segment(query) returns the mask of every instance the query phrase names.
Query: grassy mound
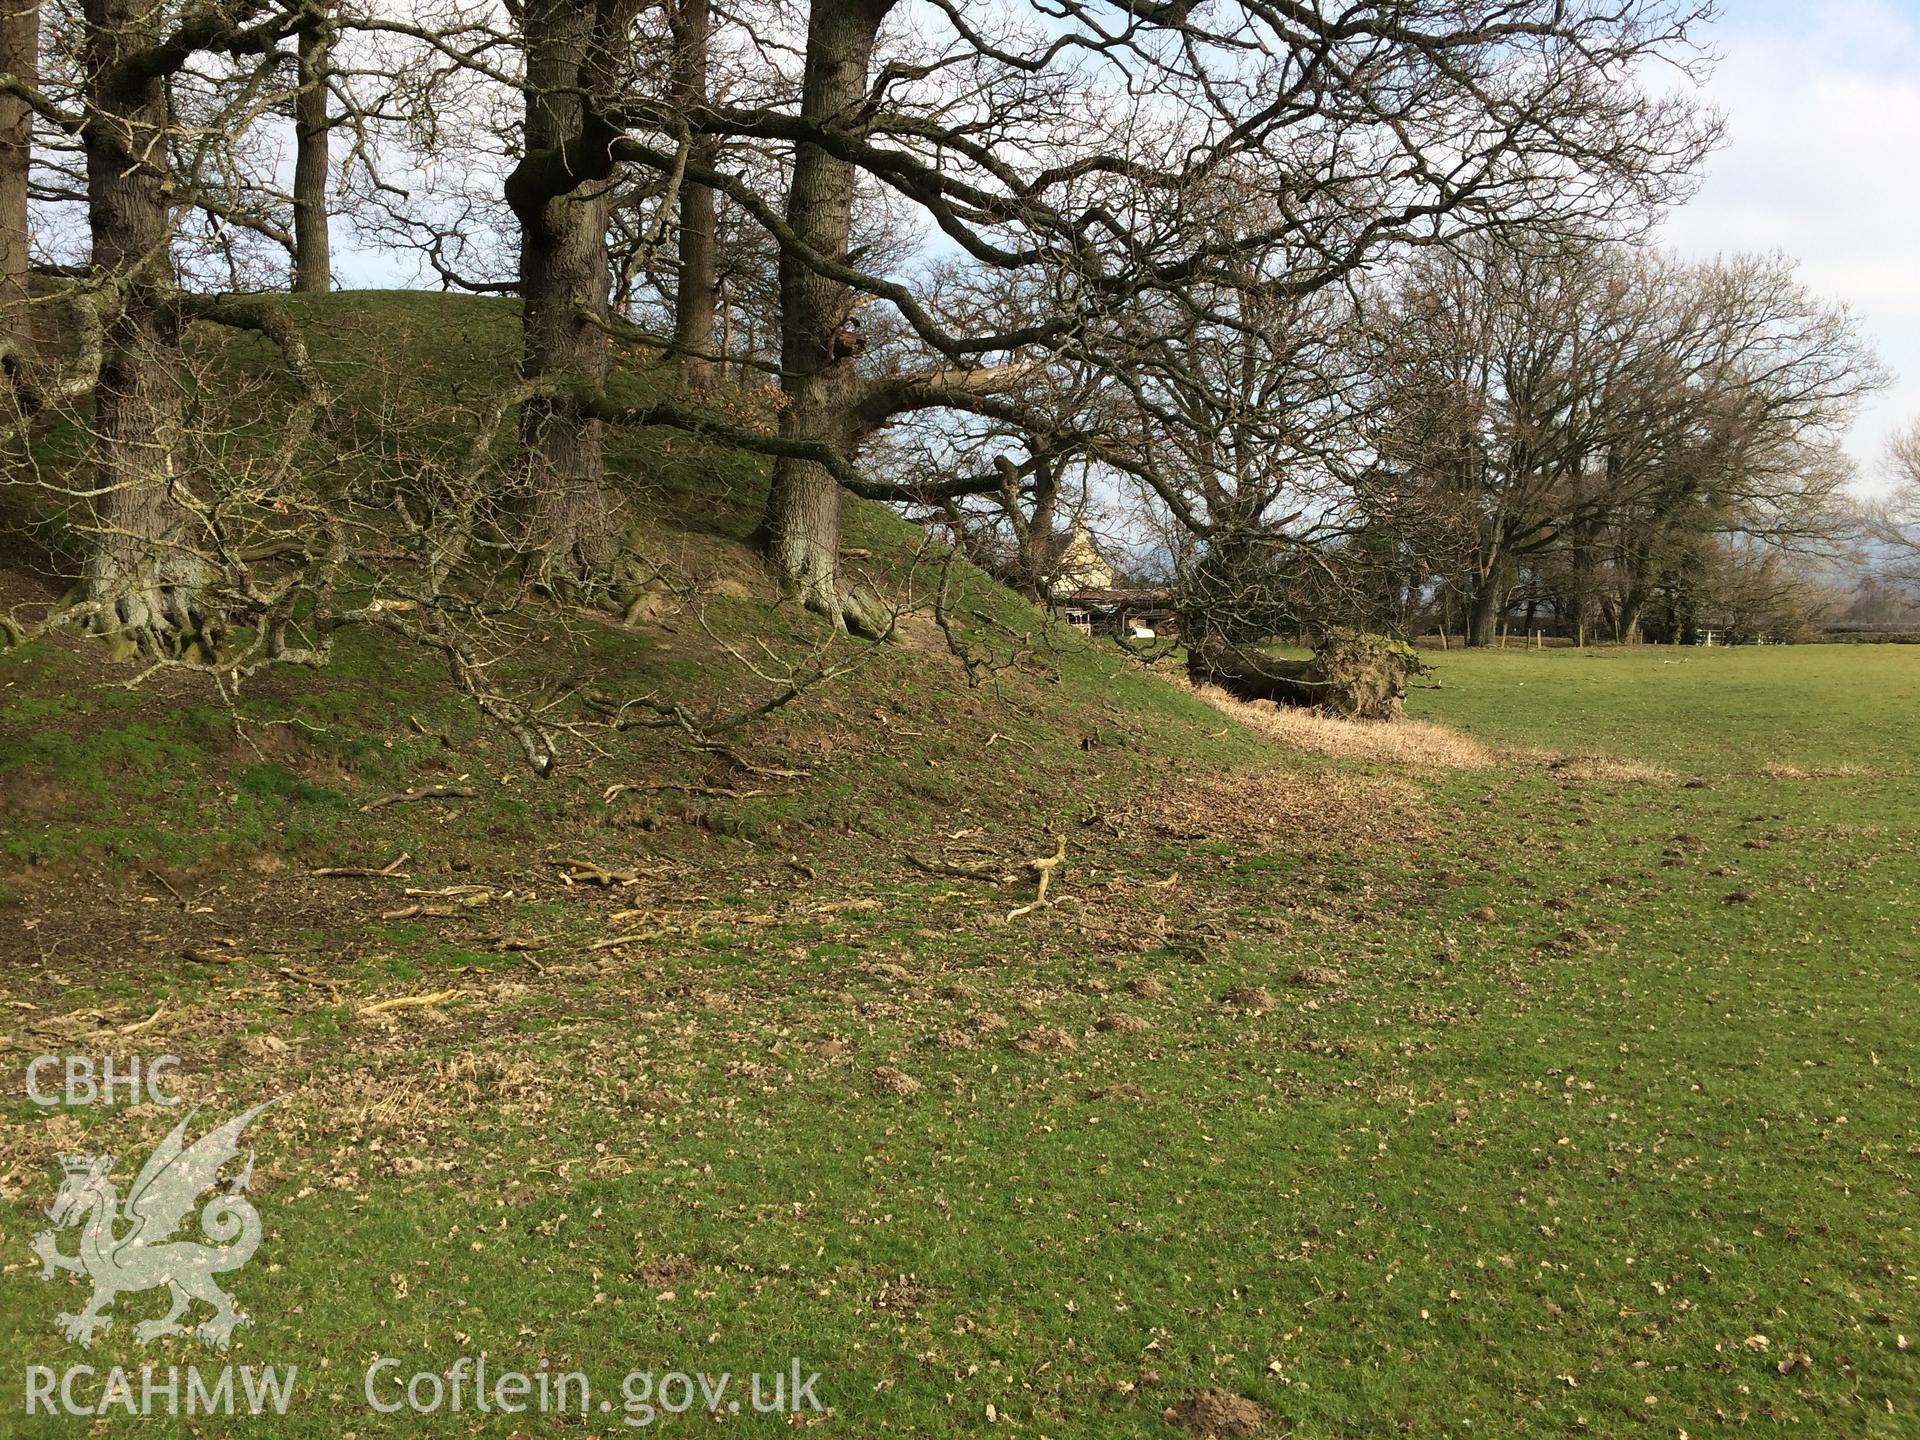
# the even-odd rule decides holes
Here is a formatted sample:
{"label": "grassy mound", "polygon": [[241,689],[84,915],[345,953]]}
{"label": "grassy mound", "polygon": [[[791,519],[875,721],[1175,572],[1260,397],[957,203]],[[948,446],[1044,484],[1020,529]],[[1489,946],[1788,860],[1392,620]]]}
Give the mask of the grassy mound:
{"label": "grassy mound", "polygon": [[[640,836],[649,850],[686,844],[686,828],[804,852],[848,834],[913,835],[956,813],[1025,817],[1036,840],[1072,821],[1072,807],[1172,757],[1211,764],[1247,759],[1249,745],[1116,651],[1075,638],[970,566],[955,564],[947,596],[956,642],[979,663],[971,676],[925,608],[936,579],[921,533],[878,505],[852,501],[845,526],[850,565],[882,593],[910,603],[899,638],[845,675],[705,751],[675,730],[592,731],[564,744],[560,774],[549,784],[531,779],[513,745],[449,685],[440,660],[375,632],[346,633],[328,669],[264,673],[236,701],[199,677],[113,663],[97,643],[52,639],[0,655],[0,792],[12,821],[0,843],[0,885],[20,886],[40,868],[100,858],[173,867],[338,863],[408,849],[417,865],[440,873],[493,842],[575,848]],[[749,542],[767,485],[762,461],[670,430],[614,431],[609,462],[629,500],[634,548],[671,580],[635,609],[631,625],[570,611],[531,612],[496,674],[523,693],[560,695],[577,686],[685,703],[702,713],[746,706],[779,692],[779,668],[810,655],[823,639],[815,621],[776,603]],[[350,294],[286,300],[300,315],[320,373],[348,416],[409,404],[457,441],[461,422],[510,381],[520,339],[512,303],[432,294]],[[59,515],[41,515],[5,583],[9,599],[45,598],[45,576],[30,563],[71,545]],[[273,383],[275,356],[257,337],[224,335],[210,363],[246,394]],[[432,784],[474,789],[473,797],[361,811],[367,803]],[[653,383],[643,355],[618,384],[634,396]],[[59,454],[72,437],[46,436],[42,459]],[[629,787],[611,804],[597,798],[614,784]]]}

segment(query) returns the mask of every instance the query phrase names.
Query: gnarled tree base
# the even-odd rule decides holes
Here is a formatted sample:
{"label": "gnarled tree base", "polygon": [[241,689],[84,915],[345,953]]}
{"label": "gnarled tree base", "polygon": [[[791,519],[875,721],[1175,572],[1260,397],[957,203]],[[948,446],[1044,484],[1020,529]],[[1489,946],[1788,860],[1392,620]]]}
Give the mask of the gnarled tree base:
{"label": "gnarled tree base", "polygon": [[204,563],[191,556],[148,555],[127,561],[108,548],[96,552],[88,564],[83,596],[101,607],[90,622],[90,630],[108,640],[117,659],[143,656],[210,663],[216,656],[223,627],[217,612],[207,599],[208,577]]}
{"label": "gnarled tree base", "polygon": [[622,571],[623,522],[618,499],[598,484],[577,484],[571,487],[554,486],[538,493],[527,521],[525,567],[528,580],[542,592],[569,603],[614,606]]}
{"label": "gnarled tree base", "polygon": [[[874,640],[890,637],[895,623],[895,612],[871,588],[859,583],[844,583],[839,572],[837,550],[812,536],[788,531],[765,539],[767,562],[784,596],[855,635]],[[837,524],[832,532],[837,541]]]}

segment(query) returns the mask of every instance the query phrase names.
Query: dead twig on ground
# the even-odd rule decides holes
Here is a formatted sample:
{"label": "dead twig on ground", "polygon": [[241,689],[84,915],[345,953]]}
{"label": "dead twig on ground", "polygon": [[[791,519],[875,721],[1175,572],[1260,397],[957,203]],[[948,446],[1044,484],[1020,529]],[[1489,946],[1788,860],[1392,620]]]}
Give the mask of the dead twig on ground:
{"label": "dead twig on ground", "polygon": [[948,861],[930,861],[911,852],[903,852],[903,857],[913,867],[931,875],[971,880],[1001,886],[1013,883],[1015,875],[983,867],[966,866]]}
{"label": "dead twig on ground", "polygon": [[184,911],[189,909],[193,903],[185,896],[164,876],[151,868],[146,868],[145,873],[166,889],[179,903]]}
{"label": "dead twig on ground", "polygon": [[708,798],[746,799],[768,794],[764,789],[737,790],[729,787],[675,783],[637,784],[616,783],[607,787],[602,796],[603,803],[609,803],[621,794],[633,792],[648,793],[683,793]]}
{"label": "dead twig on ground", "polygon": [[397,997],[360,1006],[355,1013],[362,1017],[408,1008],[420,1008],[439,1004],[455,998],[463,993],[459,988],[453,988],[428,994]]}
{"label": "dead twig on ground", "polygon": [[610,870],[588,860],[568,859],[560,862],[562,882],[566,884],[589,883],[608,888],[638,884],[642,878],[655,878],[655,875],[644,872],[638,867],[620,871]]}
{"label": "dead twig on ground", "polygon": [[348,878],[409,878],[400,874],[399,867],[412,857],[408,852],[403,852],[386,866],[378,868],[359,866],[327,867],[315,869],[308,873],[313,877]]}
{"label": "dead twig on ground", "polygon": [[360,813],[367,813],[395,804],[411,803],[432,799],[477,798],[479,791],[473,787],[460,785],[431,785],[417,788],[378,798],[359,806]]}

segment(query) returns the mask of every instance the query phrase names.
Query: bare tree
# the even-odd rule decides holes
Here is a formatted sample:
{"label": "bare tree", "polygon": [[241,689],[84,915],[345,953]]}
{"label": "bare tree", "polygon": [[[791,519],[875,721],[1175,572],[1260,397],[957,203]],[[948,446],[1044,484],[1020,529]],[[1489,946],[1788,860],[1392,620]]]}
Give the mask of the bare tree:
{"label": "bare tree", "polygon": [[602,117],[621,94],[638,0],[601,0],[587,6],[564,0],[535,0],[522,8],[525,154],[506,182],[506,198],[521,228],[519,282],[525,338],[524,376],[536,390],[523,405],[522,428],[530,470],[531,542],[544,579],[552,585],[594,585],[606,576],[616,544],[618,506],[605,485],[602,422],[589,402],[604,393],[608,372],[609,275],[607,241],[614,136]]}
{"label": "bare tree", "polygon": [[1888,442],[1884,467],[1894,487],[1889,495],[1868,511],[1868,532],[1889,555],[1886,569],[1893,578],[1906,587],[1920,589],[1920,420],[1895,433]]}
{"label": "bare tree", "polygon": [[1467,601],[1467,643],[1489,644],[1511,591],[1523,583],[1578,640],[1597,629],[1599,605],[1610,607],[1615,638],[1633,638],[1652,591],[1674,567],[1706,563],[1697,537],[1740,534],[1778,548],[1822,542],[1836,534],[1835,494],[1847,476],[1839,442],[1860,398],[1884,378],[1850,315],[1811,296],[1779,257],[1741,257],[1707,266],[1685,266],[1604,242],[1538,253],[1487,243],[1418,264],[1377,328],[1376,365],[1387,390],[1378,450],[1468,538],[1466,561],[1449,582]]}
{"label": "bare tree", "polygon": [[0,367],[12,374],[31,347],[28,278],[30,263],[29,184],[34,113],[30,98],[38,83],[40,10],[38,0],[0,0]]}
{"label": "bare tree", "polygon": [[[675,282],[674,342],[682,375],[689,389],[704,390],[715,380],[715,324],[718,302],[715,197],[712,187],[696,179],[681,185],[679,212],[678,267]],[[692,113],[704,107],[708,99],[708,73],[712,20],[710,0],[679,0],[672,10],[675,95],[685,112]],[[697,171],[711,171],[718,161],[717,148],[710,136],[690,141],[689,160]]]}
{"label": "bare tree", "polygon": [[334,41],[331,20],[321,0],[317,0],[302,19],[296,35],[297,85],[293,105],[295,144],[292,202],[295,241],[292,288],[299,293],[326,293],[331,287],[331,253],[328,191],[332,173],[330,146],[332,124],[329,114],[330,57]]}
{"label": "bare tree", "polygon": [[[1696,11],[1662,5],[1435,5],[1409,0],[1343,18],[1239,4],[1217,13],[1167,6],[1105,18],[1081,8],[987,34],[962,10],[938,4],[939,30],[910,43],[884,37],[892,0],[820,0],[808,9],[800,105],[710,102],[688,118],[668,103],[632,98],[617,118],[628,134],[616,155],[665,172],[686,162],[678,148],[647,139],[686,122],[701,137],[790,144],[793,165],[783,202],[767,201],[721,170],[686,163],[686,176],[735,201],[780,243],[782,422],[763,534],[771,566],[802,602],[829,614],[849,608],[838,575],[839,498],[846,491],[912,499],[896,487],[855,477],[858,447],[901,416],[930,409],[1019,419],[1006,394],[1062,353],[1113,366],[1135,351],[1142,302],[1192,293],[1255,250],[1289,257],[1267,283],[1300,294],[1336,284],[1397,245],[1457,230],[1621,216],[1673,195],[1713,131],[1684,101],[1651,97],[1631,81],[1637,65],[1662,53],[1685,59]],[[954,334],[929,310],[921,287],[863,264],[848,243],[861,177],[897,196],[979,267],[1050,274],[1050,309],[1000,333]],[[860,363],[851,326],[859,295],[893,308],[923,346],[924,363],[891,374]],[[1251,190],[1276,199],[1245,214],[1220,201]]]}

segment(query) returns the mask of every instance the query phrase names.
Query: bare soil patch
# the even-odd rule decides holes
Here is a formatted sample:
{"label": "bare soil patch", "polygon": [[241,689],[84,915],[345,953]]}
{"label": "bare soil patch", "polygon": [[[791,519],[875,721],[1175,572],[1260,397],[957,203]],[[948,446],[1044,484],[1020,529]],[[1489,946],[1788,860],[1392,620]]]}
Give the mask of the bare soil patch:
{"label": "bare soil patch", "polygon": [[1163,1418],[1176,1427],[1209,1440],[1227,1440],[1231,1437],[1248,1437],[1260,1434],[1267,1424],[1268,1414],[1264,1407],[1248,1398],[1217,1389],[1207,1389],[1180,1400],[1163,1412]]}

